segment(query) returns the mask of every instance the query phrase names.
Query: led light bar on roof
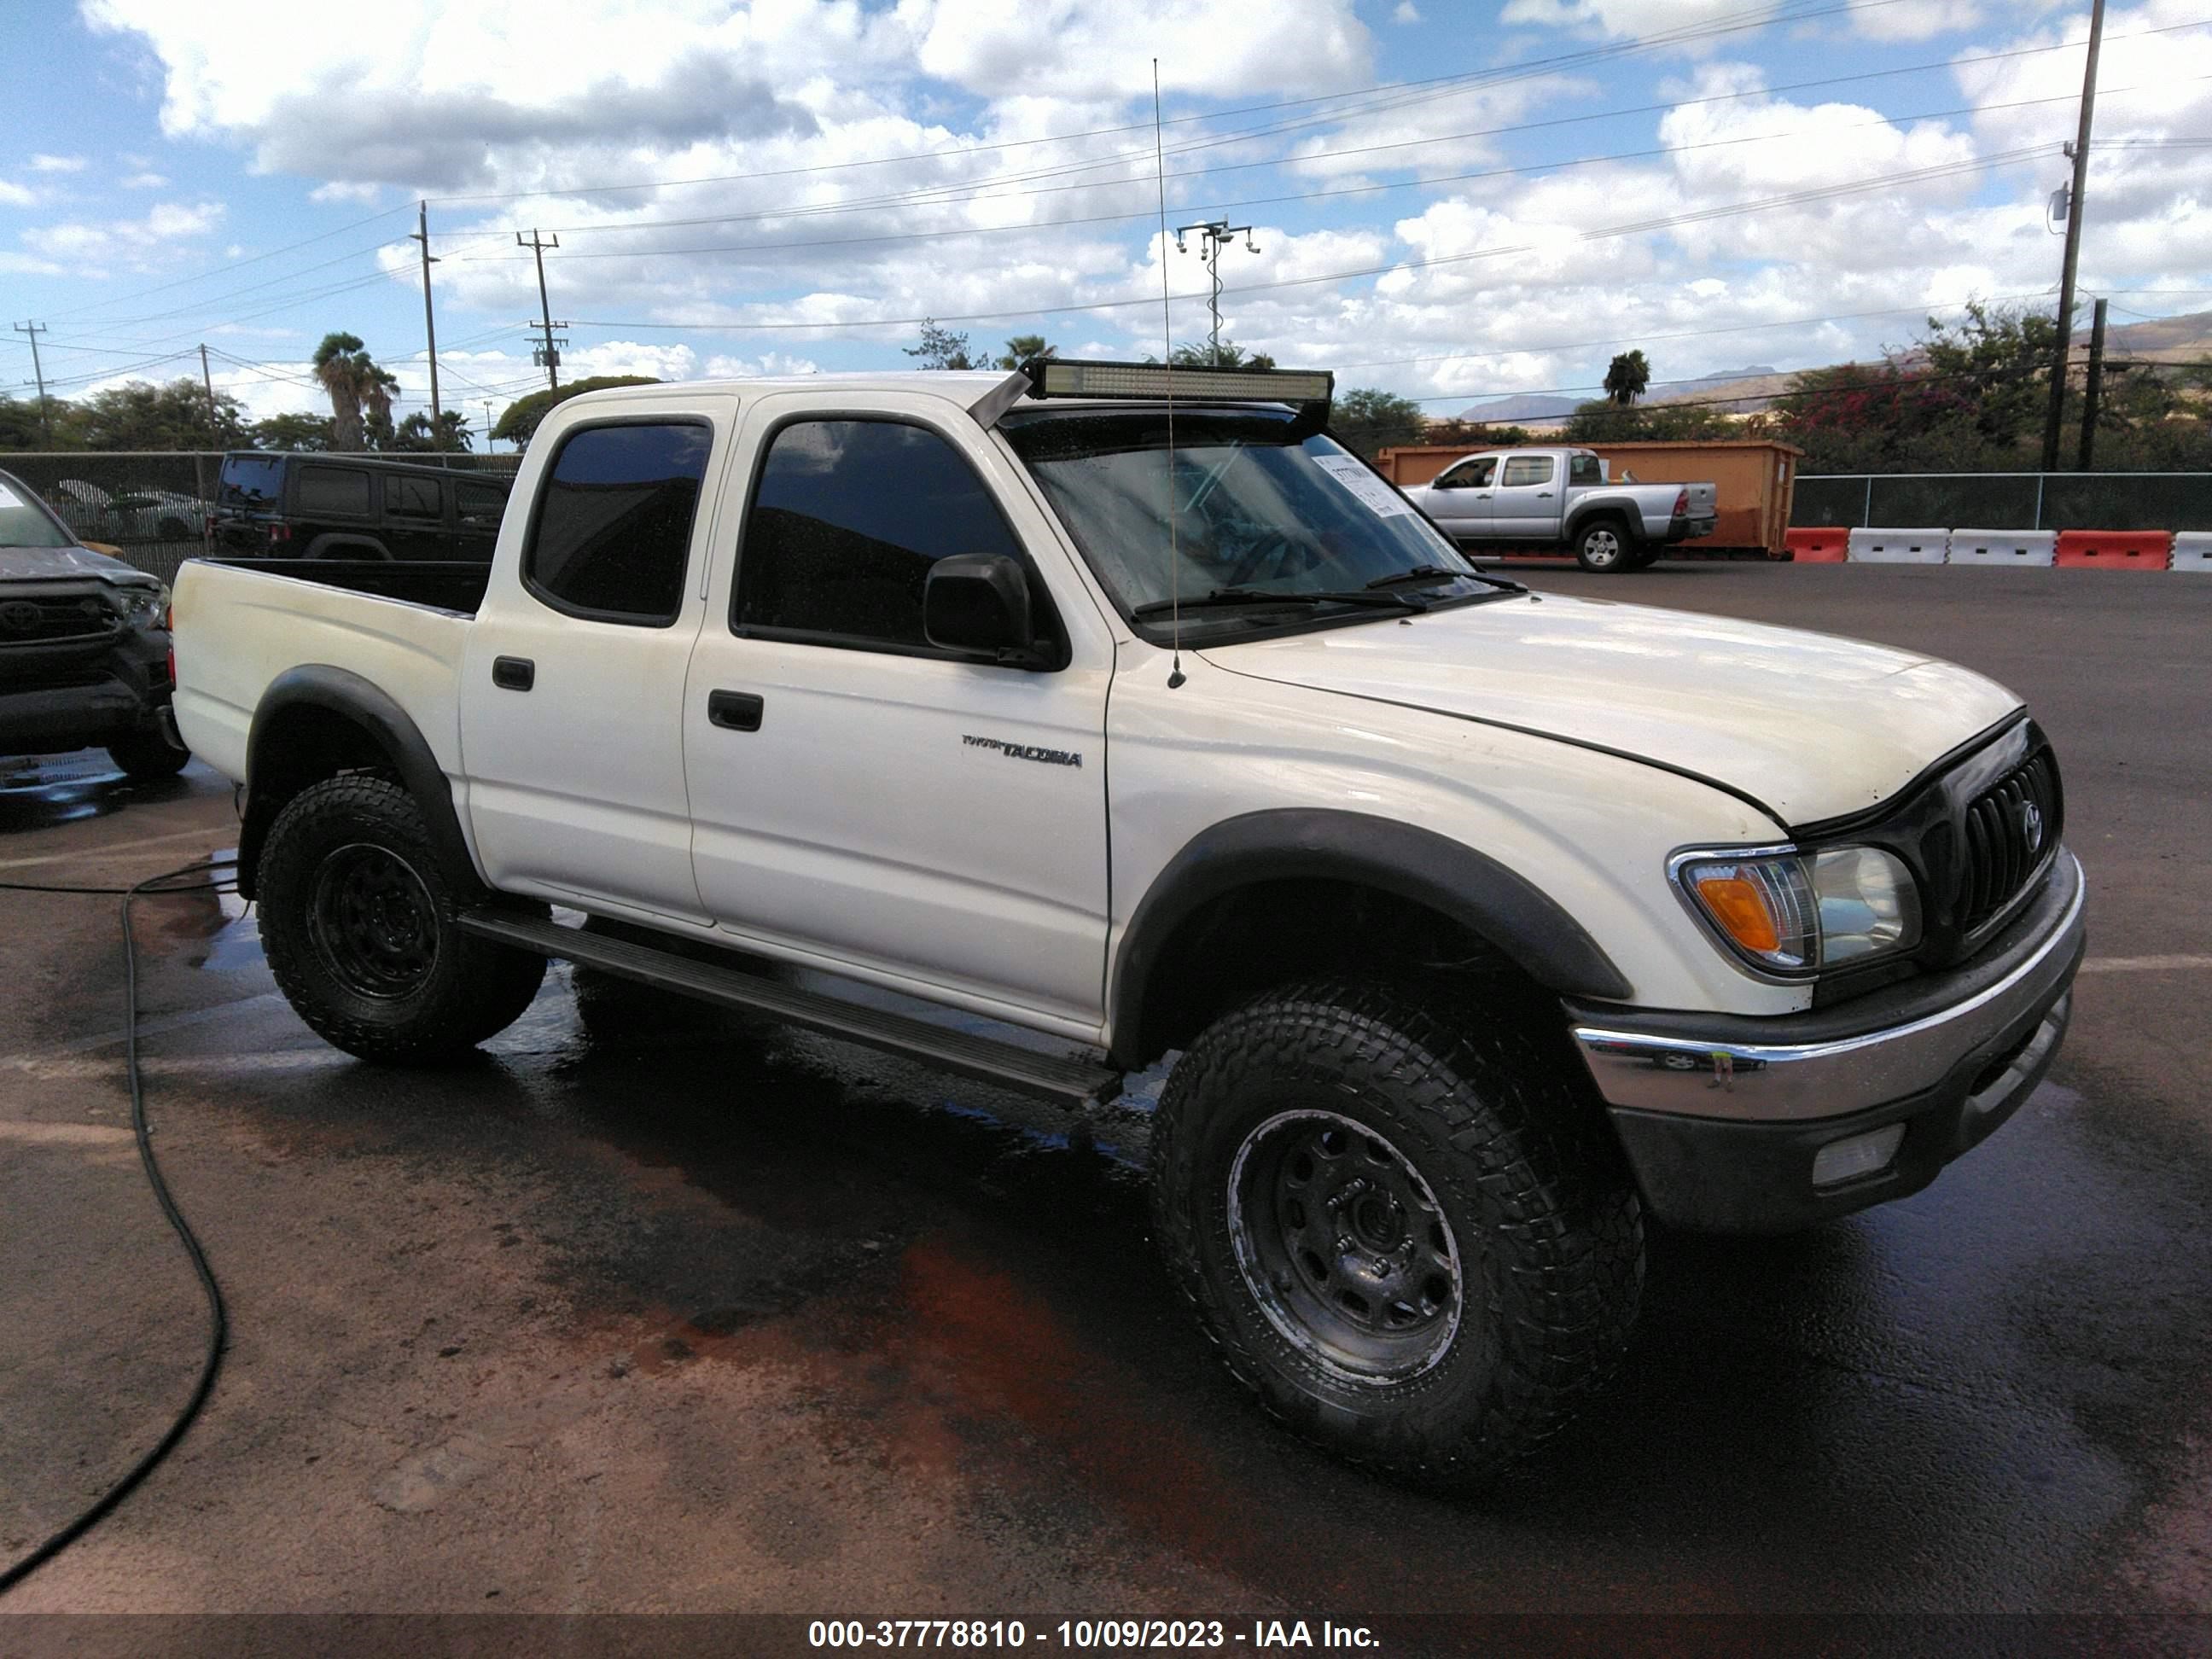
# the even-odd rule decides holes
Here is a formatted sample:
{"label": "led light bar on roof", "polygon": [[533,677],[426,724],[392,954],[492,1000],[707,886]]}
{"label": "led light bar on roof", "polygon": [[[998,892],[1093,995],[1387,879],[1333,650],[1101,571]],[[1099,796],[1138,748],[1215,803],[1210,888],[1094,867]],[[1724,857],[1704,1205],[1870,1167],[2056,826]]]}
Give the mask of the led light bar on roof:
{"label": "led light bar on roof", "polygon": [[1297,405],[1329,404],[1333,397],[1334,375],[1331,372],[1221,368],[1205,368],[1040,358],[1026,366],[1034,395],[1042,398],[1082,398],[1277,402]]}

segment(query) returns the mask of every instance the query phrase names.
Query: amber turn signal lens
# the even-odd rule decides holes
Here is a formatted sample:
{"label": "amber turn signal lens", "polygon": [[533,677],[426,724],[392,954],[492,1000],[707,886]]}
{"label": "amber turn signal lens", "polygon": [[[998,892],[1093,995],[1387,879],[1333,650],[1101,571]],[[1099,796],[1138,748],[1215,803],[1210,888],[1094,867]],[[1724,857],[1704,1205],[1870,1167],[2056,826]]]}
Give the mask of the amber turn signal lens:
{"label": "amber turn signal lens", "polygon": [[1714,874],[1699,878],[1696,883],[1698,894],[1709,912],[1739,945],[1748,951],[1769,953],[1778,951],[1781,942],[1776,921],[1758,884],[1738,874]]}

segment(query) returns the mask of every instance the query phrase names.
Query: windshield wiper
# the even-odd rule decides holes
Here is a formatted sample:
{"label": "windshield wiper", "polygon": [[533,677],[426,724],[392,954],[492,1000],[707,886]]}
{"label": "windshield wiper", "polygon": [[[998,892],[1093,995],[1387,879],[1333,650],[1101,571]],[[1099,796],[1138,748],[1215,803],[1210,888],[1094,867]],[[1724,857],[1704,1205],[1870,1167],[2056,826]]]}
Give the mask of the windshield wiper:
{"label": "windshield wiper", "polygon": [[1376,578],[1364,585],[1368,590],[1376,590],[1409,582],[1459,579],[1472,573],[1450,570],[1438,566],[1424,564]]}
{"label": "windshield wiper", "polygon": [[1366,584],[1368,589],[1378,589],[1413,582],[1426,582],[1444,580],[1464,580],[1483,583],[1494,588],[1516,592],[1525,591],[1522,585],[1474,570],[1455,571],[1437,566],[1425,564],[1377,578]]}
{"label": "windshield wiper", "polygon": [[1417,612],[1427,611],[1427,602],[1409,595],[1361,591],[1316,591],[1266,590],[1242,587],[1224,587],[1176,600],[1164,599],[1139,605],[1130,613],[1138,619],[1148,619],[1173,613],[1176,610],[1261,605],[1314,606],[1325,603],[1368,608],[1382,608]]}

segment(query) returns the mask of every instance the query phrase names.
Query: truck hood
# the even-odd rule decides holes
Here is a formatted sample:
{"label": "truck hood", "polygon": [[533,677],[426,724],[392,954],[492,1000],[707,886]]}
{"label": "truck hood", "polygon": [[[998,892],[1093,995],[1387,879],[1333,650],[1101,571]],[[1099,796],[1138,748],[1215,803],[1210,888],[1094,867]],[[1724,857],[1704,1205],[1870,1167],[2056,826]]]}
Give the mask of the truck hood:
{"label": "truck hood", "polygon": [[0,546],[0,582],[37,580],[42,581],[91,577],[118,586],[155,586],[156,579],[116,558],[82,547],[63,548],[31,548]]}
{"label": "truck hood", "polygon": [[1504,726],[1626,755],[1715,781],[1757,801],[1785,828],[1863,811],[1893,795],[1936,761],[2006,718],[2020,700],[1993,680],[1938,659],[1836,636],[1606,601],[1548,595],[1502,599],[1413,617],[1407,626],[1382,621],[1248,644],[1207,647],[1203,655],[1217,667],[1265,679]]}

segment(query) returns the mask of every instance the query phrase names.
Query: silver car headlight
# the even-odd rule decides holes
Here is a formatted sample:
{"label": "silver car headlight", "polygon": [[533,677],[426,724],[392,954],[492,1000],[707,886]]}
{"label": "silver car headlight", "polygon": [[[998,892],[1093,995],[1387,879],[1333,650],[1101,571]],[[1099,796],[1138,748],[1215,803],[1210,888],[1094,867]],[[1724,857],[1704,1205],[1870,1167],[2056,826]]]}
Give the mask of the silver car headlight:
{"label": "silver car headlight", "polygon": [[119,589],[117,604],[125,622],[138,625],[159,620],[166,612],[170,601],[170,592],[165,584],[150,587],[133,586]]}
{"label": "silver car headlight", "polygon": [[1785,848],[1749,849],[1741,853],[1700,852],[1678,855],[1670,864],[1676,886],[1692,908],[1735,952],[1763,971],[1790,976],[1805,975],[1911,949],[1921,940],[1922,918],[1917,889],[1904,864],[1891,853],[1875,848],[1849,847],[1808,854]]}

